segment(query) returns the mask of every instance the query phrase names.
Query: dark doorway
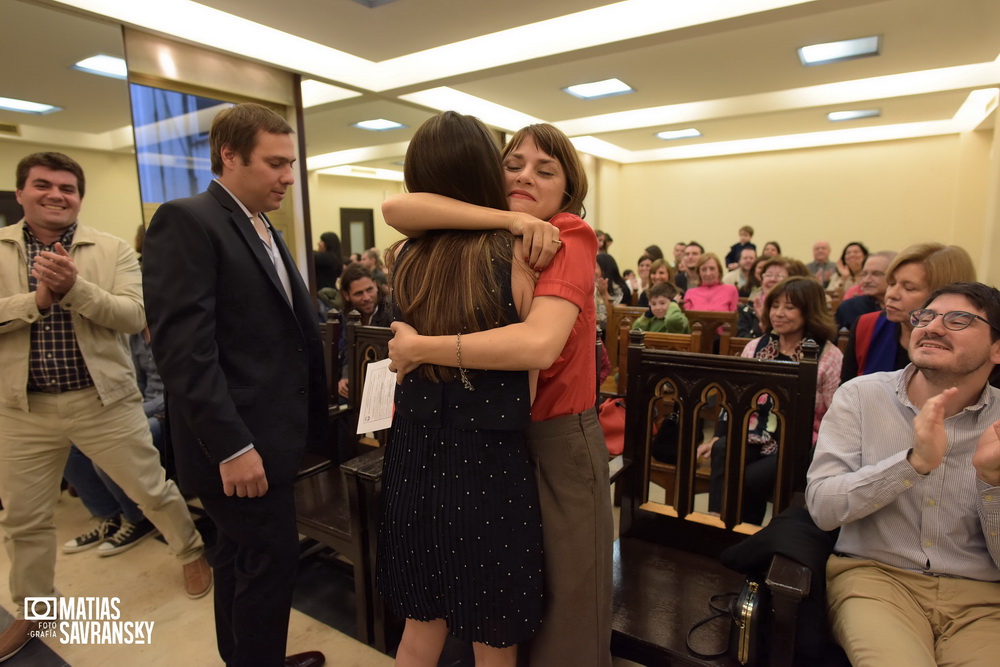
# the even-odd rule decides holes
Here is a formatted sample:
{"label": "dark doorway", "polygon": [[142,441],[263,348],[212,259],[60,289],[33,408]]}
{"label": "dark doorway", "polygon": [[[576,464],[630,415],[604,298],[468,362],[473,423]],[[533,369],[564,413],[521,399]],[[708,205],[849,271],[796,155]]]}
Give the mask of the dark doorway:
{"label": "dark doorway", "polygon": [[374,246],[374,218],[373,209],[340,208],[341,228],[341,240],[343,252],[345,258],[352,253],[361,253]]}

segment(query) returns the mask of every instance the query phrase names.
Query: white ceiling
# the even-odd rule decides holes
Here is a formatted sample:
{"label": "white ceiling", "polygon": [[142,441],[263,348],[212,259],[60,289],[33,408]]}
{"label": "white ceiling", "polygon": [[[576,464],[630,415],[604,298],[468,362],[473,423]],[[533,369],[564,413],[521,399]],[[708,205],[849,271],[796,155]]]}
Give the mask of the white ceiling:
{"label": "white ceiling", "polygon": [[[299,62],[293,68],[306,75],[361,92],[359,96],[306,110],[306,138],[310,157],[334,153],[324,164],[346,162],[396,169],[412,130],[437,110],[403,100],[399,96],[443,86],[560,126],[572,136],[591,136],[604,142],[602,155],[625,162],[683,157],[686,147],[713,144],[721,151],[742,150],[738,145],[720,143],[788,135],[810,135],[813,142],[843,141],[828,133],[846,128],[884,128],[898,136],[955,130],[949,122],[973,89],[1000,86],[1000,0],[763,0],[777,9],[736,16],[754,3],[747,0],[631,0],[614,4],[593,0],[506,0],[399,0],[371,9],[353,0],[203,0],[203,5],[315,42],[323,56]],[[51,11],[69,4],[87,7],[136,25],[195,40],[167,20],[185,0],[149,0],[163,12],[150,20],[137,16],[135,0],[51,0],[45,8],[15,0],[0,0],[0,61],[5,63],[0,95],[58,104],[67,110],[38,118],[0,111],[0,120],[62,131],[105,133],[128,124],[127,108],[110,102],[123,94],[124,85],[65,69],[69,63],[97,51],[121,55],[120,37],[112,25],[90,22],[84,31],[78,17]],[[802,45],[872,35],[882,36],[882,55],[813,67],[801,66],[795,50]],[[620,26],[606,23],[610,42],[589,47],[560,25],[561,17],[586,10],[631,10],[637,11]],[[636,93],[583,102],[560,90],[566,86],[611,77],[623,79]],[[730,17],[672,29],[653,10],[666,7]],[[880,108],[882,117],[832,125],[824,117],[830,110]],[[350,123],[379,116],[408,124],[406,129],[375,133],[351,128]],[[700,129],[703,137],[667,143],[653,136],[659,131],[687,127]],[[476,38],[481,45],[464,57],[443,49],[425,55],[417,52]],[[259,57],[289,68],[292,55],[288,49],[275,49]],[[337,151],[382,146],[381,150],[360,151],[338,161]],[[526,57],[537,46],[555,53]],[[517,27],[550,19],[533,31]],[[486,34],[508,30],[490,41]],[[239,42],[238,25],[229,36]],[[209,46],[226,47],[214,37]],[[940,70],[937,77],[918,73]]]}

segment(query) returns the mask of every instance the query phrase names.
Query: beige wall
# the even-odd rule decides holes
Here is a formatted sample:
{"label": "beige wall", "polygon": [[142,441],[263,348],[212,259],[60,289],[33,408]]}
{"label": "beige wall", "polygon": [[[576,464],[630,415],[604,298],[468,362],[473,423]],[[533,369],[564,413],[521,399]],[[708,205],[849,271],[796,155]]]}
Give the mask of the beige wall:
{"label": "beige wall", "polygon": [[989,241],[988,208],[996,174],[991,157],[992,131],[982,131],[957,135],[694,160],[601,167],[597,188],[602,191],[607,183],[615,193],[601,194],[591,223],[610,232],[615,240],[611,252],[623,268],[633,267],[644,247],[656,242],[668,255],[675,241],[694,239],[722,256],[737,239],[737,228],[746,223],[754,227],[758,249],[768,240],[779,240],[784,253],[811,262],[811,244],[818,239],[829,239],[837,256],[845,243],[859,239],[872,250],[900,249],[914,242],[929,241],[958,244],[968,249],[986,279],[988,256],[979,250]]}
{"label": "beige wall", "polygon": [[15,171],[17,163],[27,154],[44,151],[60,150],[79,162],[86,176],[86,191],[80,214],[80,222],[116,235],[132,243],[138,226],[142,223],[142,215],[135,159],[133,153],[114,153],[81,149],[62,149],[22,142],[12,142],[0,141],[0,190],[15,190]]}
{"label": "beige wall", "polygon": [[340,235],[340,208],[349,208],[372,209],[374,213],[375,246],[383,250],[403,236],[385,224],[381,211],[381,204],[388,196],[403,192],[403,185],[399,182],[319,174],[314,172],[310,174],[309,191],[311,203],[311,224],[314,248],[321,234],[328,231],[333,231]]}

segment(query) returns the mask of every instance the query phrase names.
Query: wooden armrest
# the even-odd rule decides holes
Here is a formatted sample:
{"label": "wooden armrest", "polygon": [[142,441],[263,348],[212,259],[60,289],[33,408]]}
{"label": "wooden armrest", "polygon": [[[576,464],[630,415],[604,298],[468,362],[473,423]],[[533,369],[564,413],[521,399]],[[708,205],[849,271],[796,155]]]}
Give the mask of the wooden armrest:
{"label": "wooden armrest", "polygon": [[368,481],[379,482],[381,479],[383,467],[384,449],[380,447],[364,453],[340,465],[342,471],[348,475],[356,476]]}
{"label": "wooden armrest", "polygon": [[799,601],[809,595],[811,584],[811,571],[805,566],[780,554],[775,554],[772,558],[771,564],[766,577],[766,584],[774,595]]}
{"label": "wooden armrest", "polygon": [[780,554],[774,554],[765,581],[771,593],[772,624],[770,630],[770,666],[775,667],[792,667],[795,663],[795,641],[799,603],[809,594],[811,581],[811,571],[803,565]]}

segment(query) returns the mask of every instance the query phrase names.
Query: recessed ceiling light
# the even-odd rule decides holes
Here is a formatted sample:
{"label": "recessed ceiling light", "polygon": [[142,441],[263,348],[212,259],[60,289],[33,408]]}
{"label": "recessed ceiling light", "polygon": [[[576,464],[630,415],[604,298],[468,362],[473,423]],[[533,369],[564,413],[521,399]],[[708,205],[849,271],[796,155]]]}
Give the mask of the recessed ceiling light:
{"label": "recessed ceiling light", "polygon": [[99,54],[80,61],[71,66],[72,69],[117,79],[125,80],[127,77],[127,66],[124,59],[104,54]]}
{"label": "recessed ceiling light", "polygon": [[880,37],[876,36],[867,37],[805,46],[798,49],[799,56],[802,64],[807,66],[840,61],[869,56],[878,55],[880,51]]}
{"label": "recessed ceiling light", "polygon": [[828,120],[832,122],[855,120],[865,118],[878,117],[882,114],[879,109],[866,109],[864,110],[854,110],[831,112],[827,114]]}
{"label": "recessed ceiling light", "polygon": [[62,108],[46,104],[4,97],[0,97],[0,109],[18,112],[43,115],[63,110]]}
{"label": "recessed ceiling light", "polygon": [[372,131],[383,131],[403,128],[407,126],[393,121],[380,118],[362,121],[353,124],[353,126],[362,129]]}
{"label": "recessed ceiling light", "polygon": [[562,89],[572,95],[581,99],[593,99],[597,98],[630,93],[635,91],[629,85],[616,78],[600,81],[574,85]]}
{"label": "recessed ceiling light", "polygon": [[676,140],[689,138],[693,138],[701,136],[701,132],[694,128],[688,128],[686,129],[660,132],[656,133],[657,137],[663,140]]}

